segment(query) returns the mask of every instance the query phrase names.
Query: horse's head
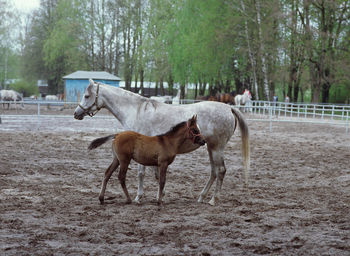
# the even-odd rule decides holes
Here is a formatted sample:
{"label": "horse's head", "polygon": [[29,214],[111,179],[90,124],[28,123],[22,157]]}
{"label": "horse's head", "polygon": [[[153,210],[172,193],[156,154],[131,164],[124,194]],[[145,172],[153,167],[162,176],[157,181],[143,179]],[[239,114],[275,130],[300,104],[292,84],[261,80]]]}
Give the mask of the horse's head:
{"label": "horse's head", "polygon": [[200,129],[197,123],[197,115],[195,115],[187,121],[187,125],[189,136],[189,138],[193,143],[194,144],[204,145],[206,142],[203,136],[200,131]]}
{"label": "horse's head", "polygon": [[79,120],[82,120],[86,115],[93,116],[102,108],[102,103],[100,103],[99,94],[99,83],[95,84],[93,80],[89,79],[90,83],[86,89],[80,103],[77,107],[74,112],[74,117]]}
{"label": "horse's head", "polygon": [[252,96],[249,90],[246,89],[243,94],[243,96],[244,96],[249,99],[253,98],[252,97]]}

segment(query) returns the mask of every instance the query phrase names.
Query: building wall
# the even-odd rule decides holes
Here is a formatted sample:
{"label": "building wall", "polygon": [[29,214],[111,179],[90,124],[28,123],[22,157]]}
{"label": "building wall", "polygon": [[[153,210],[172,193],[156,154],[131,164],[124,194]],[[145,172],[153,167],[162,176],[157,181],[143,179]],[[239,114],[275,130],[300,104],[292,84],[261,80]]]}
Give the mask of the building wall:
{"label": "building wall", "polygon": [[[65,82],[65,100],[68,102],[80,102],[81,98],[85,91],[85,90],[89,84],[89,80],[87,79],[66,79]],[[119,87],[119,81],[106,80],[102,80],[94,79],[95,82],[98,82],[106,84],[117,87]]]}

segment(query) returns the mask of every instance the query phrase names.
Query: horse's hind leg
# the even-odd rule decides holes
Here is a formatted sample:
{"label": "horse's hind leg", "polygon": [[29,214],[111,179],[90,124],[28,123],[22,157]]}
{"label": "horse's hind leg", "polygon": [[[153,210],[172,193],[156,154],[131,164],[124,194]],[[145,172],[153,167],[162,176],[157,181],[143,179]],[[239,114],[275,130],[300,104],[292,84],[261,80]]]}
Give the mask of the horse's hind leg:
{"label": "horse's hind leg", "polygon": [[221,190],[222,185],[226,170],[223,159],[221,150],[211,151],[213,150],[208,149],[211,165],[211,175],[209,180],[207,184],[201,193],[198,202],[202,202],[204,197],[206,196],[215,179],[217,179],[216,187],[213,196],[209,202],[209,204],[214,205],[215,205],[217,199]]}
{"label": "horse's hind leg", "polygon": [[118,177],[123,190],[127,198],[127,203],[131,203],[132,201],[129,195],[126,185],[125,180],[126,182],[126,175],[129,163],[130,163],[130,160],[126,162],[121,162],[120,170],[119,173]]}
{"label": "horse's hind leg", "polygon": [[208,148],[209,157],[211,166],[211,170],[210,177],[206,185],[200,194],[198,201],[199,202],[201,203],[206,196],[208,192],[216,178],[216,171],[215,162],[214,162],[212,150]]}
{"label": "horse's hind leg", "polygon": [[117,168],[119,166],[119,162],[117,158],[115,157],[110,165],[105,172],[104,178],[102,183],[101,192],[100,190],[99,200],[102,205],[104,202],[104,196],[106,188],[106,186],[110,178],[113,173]]}
{"label": "horse's hind leg", "polygon": [[223,182],[224,177],[226,173],[226,170],[223,158],[221,156],[219,160],[218,158],[218,164],[216,167],[216,177],[217,175],[216,185],[213,196],[209,202],[209,204],[214,206],[216,204],[216,200],[219,198],[219,194],[220,194]]}

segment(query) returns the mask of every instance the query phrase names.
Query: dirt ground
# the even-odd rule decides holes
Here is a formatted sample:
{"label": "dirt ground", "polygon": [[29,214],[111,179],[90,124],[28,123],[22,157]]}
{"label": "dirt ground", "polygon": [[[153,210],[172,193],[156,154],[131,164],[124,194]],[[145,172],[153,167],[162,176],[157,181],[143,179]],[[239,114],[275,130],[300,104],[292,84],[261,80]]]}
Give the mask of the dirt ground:
{"label": "dirt ground", "polygon": [[[239,133],[233,136],[226,149],[225,154],[227,171],[218,205],[213,207],[205,203],[196,203],[198,196],[209,177],[210,167],[206,149],[203,147],[192,153],[178,156],[168,171],[164,206],[159,207],[155,199],[158,186],[150,170],[147,170],[145,181],[145,197],[142,204],[125,204],[125,198],[115,173],[107,186],[106,197],[112,197],[108,204],[100,205],[98,199],[103,173],[111,161],[111,150],[109,144],[88,153],[87,147],[92,139],[113,133],[116,128],[114,121],[92,118],[79,121],[68,118],[43,119],[38,127],[35,121],[10,121],[3,116],[0,131],[0,255],[261,255],[350,255],[350,135],[345,133],[344,127],[308,124],[274,123],[272,134],[267,123],[250,121],[251,143],[251,171],[249,188],[244,188]],[[137,188],[137,175],[136,166],[133,162],[127,176],[128,191],[134,198]]]}

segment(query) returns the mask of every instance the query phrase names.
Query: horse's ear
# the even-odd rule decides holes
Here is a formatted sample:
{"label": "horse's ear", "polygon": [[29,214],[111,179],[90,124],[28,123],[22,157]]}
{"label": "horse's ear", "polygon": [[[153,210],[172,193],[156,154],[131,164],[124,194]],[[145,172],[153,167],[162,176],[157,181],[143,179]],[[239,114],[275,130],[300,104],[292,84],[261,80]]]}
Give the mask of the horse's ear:
{"label": "horse's ear", "polygon": [[193,115],[193,117],[189,120],[190,126],[196,124],[197,120],[197,115],[195,115],[197,114]]}
{"label": "horse's ear", "polygon": [[92,92],[92,90],[94,83],[95,82],[91,79],[89,79],[89,84],[87,88],[88,95],[89,94],[93,93]]}

